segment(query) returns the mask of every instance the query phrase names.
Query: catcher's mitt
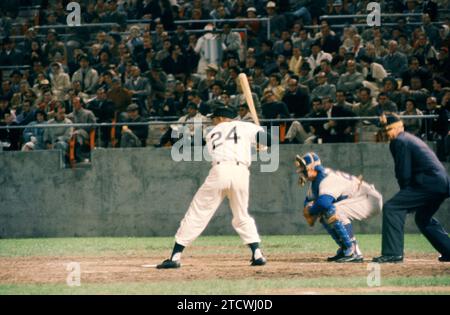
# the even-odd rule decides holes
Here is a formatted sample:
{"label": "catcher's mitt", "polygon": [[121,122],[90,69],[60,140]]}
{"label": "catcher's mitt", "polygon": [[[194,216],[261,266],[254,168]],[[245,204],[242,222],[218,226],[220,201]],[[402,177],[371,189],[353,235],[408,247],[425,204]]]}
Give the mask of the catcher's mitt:
{"label": "catcher's mitt", "polygon": [[310,207],[311,206],[305,206],[303,210],[303,214],[308,225],[312,227],[315,223],[318,217],[314,215],[311,215],[309,211]]}

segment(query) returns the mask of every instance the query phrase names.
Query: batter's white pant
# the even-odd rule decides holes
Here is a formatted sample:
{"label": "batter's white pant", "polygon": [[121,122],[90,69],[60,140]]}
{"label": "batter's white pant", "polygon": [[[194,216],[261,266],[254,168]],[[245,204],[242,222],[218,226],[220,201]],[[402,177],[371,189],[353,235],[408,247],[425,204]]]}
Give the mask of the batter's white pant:
{"label": "batter's white pant", "polygon": [[351,223],[352,220],[356,220],[360,221],[368,218],[374,215],[381,213],[383,203],[383,199],[381,194],[376,190],[374,186],[367,183],[363,182],[358,192],[356,192],[356,196],[351,198],[345,199],[341,201],[334,204],[336,208],[336,213],[340,221],[345,225]]}
{"label": "batter's white pant", "polygon": [[228,197],[233,216],[232,225],[245,244],[260,242],[260,240],[254,219],[248,213],[249,189],[249,171],[247,167],[241,164],[237,166],[236,162],[222,162],[212,167],[205,181],[195,195],[186,214],[181,223],[175,237],[177,243],[186,246],[190,245],[203,231],[219,206],[225,197]]}

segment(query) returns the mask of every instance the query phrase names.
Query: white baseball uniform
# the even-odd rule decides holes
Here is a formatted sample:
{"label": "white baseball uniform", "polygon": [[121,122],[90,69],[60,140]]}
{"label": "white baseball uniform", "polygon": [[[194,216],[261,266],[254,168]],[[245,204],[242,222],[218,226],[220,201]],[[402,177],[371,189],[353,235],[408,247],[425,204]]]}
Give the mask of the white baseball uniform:
{"label": "white baseball uniform", "polygon": [[175,237],[177,243],[184,246],[190,245],[203,231],[225,197],[228,197],[233,216],[232,225],[245,244],[260,242],[259,237],[254,219],[248,213],[249,189],[249,167],[251,163],[251,146],[256,143],[256,136],[259,131],[263,131],[263,128],[252,123],[240,121],[231,121],[218,124],[210,131],[206,137],[208,151],[212,159],[212,167],[205,181],[195,195],[186,214],[181,223]]}
{"label": "white baseball uniform", "polygon": [[325,194],[334,197],[336,201],[334,205],[336,209],[336,214],[345,226],[353,220],[363,220],[381,212],[383,202],[382,195],[376,190],[374,186],[367,183],[352,175],[343,172],[325,168],[325,176],[319,184],[317,197],[314,195],[312,182],[308,190],[307,197],[310,200],[315,200],[321,195]]}

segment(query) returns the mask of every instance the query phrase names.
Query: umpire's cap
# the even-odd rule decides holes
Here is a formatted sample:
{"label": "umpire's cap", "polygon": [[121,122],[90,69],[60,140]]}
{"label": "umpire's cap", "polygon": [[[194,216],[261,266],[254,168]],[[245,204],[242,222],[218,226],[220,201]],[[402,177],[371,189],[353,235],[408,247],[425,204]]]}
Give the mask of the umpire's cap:
{"label": "umpire's cap", "polygon": [[214,111],[211,117],[223,117],[232,119],[236,117],[237,115],[234,109],[228,106],[226,106],[222,104],[221,106],[217,106]]}
{"label": "umpire's cap", "polygon": [[380,123],[383,128],[385,131],[389,131],[389,130],[397,127],[401,127],[403,126],[403,122],[402,121],[398,115],[394,113],[388,113],[383,113],[380,117]]}

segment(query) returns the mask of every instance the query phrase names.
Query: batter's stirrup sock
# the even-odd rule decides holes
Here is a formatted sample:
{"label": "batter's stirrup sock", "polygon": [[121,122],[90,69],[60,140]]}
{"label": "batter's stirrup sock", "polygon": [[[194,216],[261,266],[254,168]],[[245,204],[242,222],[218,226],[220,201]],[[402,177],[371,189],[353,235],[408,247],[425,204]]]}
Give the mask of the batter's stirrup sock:
{"label": "batter's stirrup sock", "polygon": [[340,248],[343,246],[341,242],[339,237],[334,229],[328,224],[327,224],[323,218],[322,219],[321,217],[320,222],[328,233],[330,235]]}
{"label": "batter's stirrup sock", "polygon": [[248,244],[248,245],[252,251],[252,256],[254,259],[258,259],[262,257],[262,255],[261,251],[259,247],[259,243],[257,242],[253,243]]}
{"label": "batter's stirrup sock", "polygon": [[186,246],[181,245],[177,243],[175,243],[172,253],[171,258],[171,260],[180,260],[181,256],[181,254],[183,251],[185,247]]}
{"label": "batter's stirrup sock", "polygon": [[354,235],[352,225],[351,223],[344,225],[345,228],[350,239],[353,239],[354,237]]}

